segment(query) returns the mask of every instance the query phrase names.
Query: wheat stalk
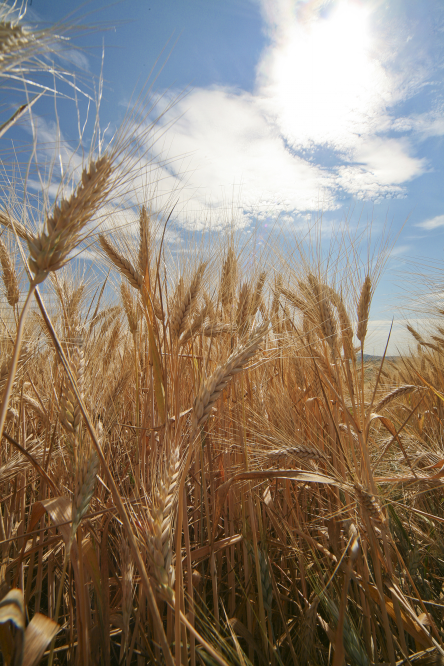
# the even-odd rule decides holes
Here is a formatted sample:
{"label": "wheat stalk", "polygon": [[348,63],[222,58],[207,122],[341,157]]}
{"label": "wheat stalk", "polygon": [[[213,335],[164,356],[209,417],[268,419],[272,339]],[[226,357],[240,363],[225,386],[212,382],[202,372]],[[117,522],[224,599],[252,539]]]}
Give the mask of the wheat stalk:
{"label": "wheat stalk", "polygon": [[[64,379],[62,390],[60,408],[60,421],[69,434],[75,434],[78,430],[81,419],[81,414],[78,402],[73,392],[70,384]],[[83,395],[84,375],[84,369],[85,365],[81,339],[80,338],[75,341],[69,354],[71,370],[75,378],[81,394]]]}
{"label": "wheat stalk", "polygon": [[404,385],[399,387],[398,387],[384,396],[380,401],[374,408],[375,412],[378,413],[383,409],[393,400],[400,397],[408,394],[419,389],[414,385]]}
{"label": "wheat stalk", "polygon": [[183,297],[181,293],[183,289],[179,289],[178,296],[170,320],[170,330],[174,338],[178,339],[185,330],[188,319],[195,306],[201,285],[205,269],[207,264],[203,261],[199,266],[193,277],[189,288]]}
{"label": "wheat stalk", "polygon": [[137,333],[139,316],[138,310],[137,303],[135,303],[129,288],[125,282],[122,282],[120,287],[122,300],[124,308],[127,318],[130,331],[133,336]]}
{"label": "wheat stalk", "polygon": [[141,275],[134,267],[129,260],[124,257],[108,240],[102,233],[99,237],[99,242],[104,252],[121,274],[125,276],[133,288],[140,290],[143,284],[143,279]]}
{"label": "wheat stalk", "polygon": [[247,327],[250,310],[251,298],[250,288],[248,284],[244,283],[241,287],[239,295],[238,302],[236,317],[236,323],[240,336],[245,332]]}
{"label": "wheat stalk", "polygon": [[103,203],[109,191],[112,168],[111,158],[106,155],[95,161],[91,161],[87,169],[83,170],[81,180],[76,189],[69,199],[64,199],[54,206],[53,213],[46,220],[46,231],[27,240],[30,253],[29,265],[34,274],[34,283],[38,284],[46,278],[49,272],[57,270],[67,263],[70,252],[78,245],[84,228]]}
{"label": "wheat stalk", "polygon": [[130,622],[133,599],[133,587],[134,565],[131,559],[131,553],[126,539],[122,536],[120,539],[120,547],[119,552],[120,556],[121,570],[122,602],[122,625],[123,637],[121,642],[120,657],[120,663],[123,663],[123,658],[128,652],[128,645],[130,626]]}
{"label": "wheat stalk", "polygon": [[0,210],[0,224],[4,226],[14,233],[15,231],[19,237],[26,241],[32,240],[33,236],[32,232],[26,229],[26,227],[18,221],[14,219],[12,219],[10,215],[4,211]]}
{"label": "wheat stalk", "polygon": [[180,470],[180,462],[179,449],[175,448],[166,462],[166,469],[156,488],[153,509],[147,514],[150,531],[148,543],[153,563],[153,571],[156,581],[166,598],[171,600],[173,596],[172,588],[174,584],[174,569],[172,565],[173,552],[172,547],[172,524],[177,494],[178,481]]}
{"label": "wheat stalk", "polygon": [[139,213],[139,243],[138,264],[138,268],[142,276],[145,276],[146,272],[150,270],[151,237],[150,219],[146,206],[142,206]]}
{"label": "wheat stalk", "polygon": [[384,522],[385,520],[384,516],[382,512],[378,501],[374,495],[366,490],[364,488],[360,483],[355,483],[354,487],[359,503],[363,509],[367,512],[369,516],[378,522]]}
{"label": "wheat stalk", "polygon": [[273,461],[275,461],[279,464],[287,459],[292,457],[311,460],[315,460],[326,459],[327,457],[323,452],[310,446],[302,445],[294,445],[283,448],[267,451],[266,457]]}
{"label": "wheat stalk", "polygon": [[0,261],[3,273],[2,276],[5,287],[8,304],[13,308],[17,305],[20,295],[19,283],[17,273],[6,246],[2,239],[0,237]]}
{"label": "wheat stalk", "polygon": [[232,303],[237,279],[238,265],[237,258],[233,249],[231,246],[228,250],[226,258],[223,264],[219,292],[219,297],[223,310],[226,310]]}
{"label": "wheat stalk", "polygon": [[203,382],[194,401],[192,422],[193,426],[193,432],[197,432],[203,425],[209,417],[213,406],[234,375],[242,371],[244,366],[256,352],[263,340],[268,330],[269,322],[253,331],[246,343],[237,347],[226,361],[214,371],[214,372],[207,380]]}
{"label": "wheat stalk", "polygon": [[362,346],[366,337],[368,322],[371,297],[371,293],[372,285],[370,276],[367,275],[362,286],[359,300],[357,308],[358,325],[357,328],[357,337]]}

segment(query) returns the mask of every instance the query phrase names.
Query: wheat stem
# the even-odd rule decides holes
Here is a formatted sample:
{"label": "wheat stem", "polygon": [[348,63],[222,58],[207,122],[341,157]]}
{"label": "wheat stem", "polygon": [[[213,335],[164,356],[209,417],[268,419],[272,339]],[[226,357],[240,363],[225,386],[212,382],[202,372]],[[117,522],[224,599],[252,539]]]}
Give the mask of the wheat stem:
{"label": "wheat stem", "polygon": [[3,274],[3,280],[5,287],[8,304],[13,308],[16,306],[19,300],[20,293],[17,273],[16,272],[15,267],[10,257],[6,246],[0,237],[0,262],[2,266]]}
{"label": "wheat stem", "polygon": [[19,361],[25,324],[28,311],[36,286],[34,283],[31,283],[26,300],[23,307],[18,324],[15,343],[7,383],[3,394],[0,415],[0,447],[3,434],[3,432],[7,414],[9,401],[16,374],[18,361]]}
{"label": "wheat stem", "polygon": [[141,553],[136,540],[127,511],[122,500],[115,481],[107,463],[94,428],[83,400],[78,390],[75,379],[72,374],[68,362],[53,326],[49,318],[37,288],[36,297],[50,334],[79,404],[82,414],[105,475],[107,483],[111,490],[114,501],[124,526],[146,595],[155,630],[160,641],[163,654],[168,666],[175,666],[167,640],[157,604]]}

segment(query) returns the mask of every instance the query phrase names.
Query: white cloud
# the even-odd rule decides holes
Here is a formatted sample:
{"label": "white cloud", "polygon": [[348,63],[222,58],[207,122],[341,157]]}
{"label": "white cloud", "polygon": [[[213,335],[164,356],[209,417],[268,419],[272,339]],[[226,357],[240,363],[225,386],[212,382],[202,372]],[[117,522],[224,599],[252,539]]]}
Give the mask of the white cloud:
{"label": "white cloud", "polygon": [[402,117],[395,120],[391,128],[399,132],[415,132],[425,139],[427,138],[444,135],[444,109],[440,109],[439,111],[427,112],[420,114],[413,114],[408,117]]}
{"label": "white cloud", "polygon": [[401,185],[424,173],[426,166],[426,160],[409,156],[409,143],[404,139],[385,139],[378,137],[370,137],[366,140],[358,143],[352,153],[353,163],[338,167],[338,183],[343,189],[359,198],[379,199],[385,197],[391,197],[402,196],[403,192]]}
{"label": "white cloud", "polygon": [[417,226],[428,230],[432,230],[444,226],[444,213],[443,215],[439,215],[435,217],[422,222],[416,225]]}
{"label": "white cloud", "polygon": [[73,65],[79,69],[86,71],[90,71],[90,65],[89,60],[85,53],[77,49],[65,49],[60,50],[59,54],[62,61],[67,62]]}
{"label": "white cloud", "polygon": [[[393,35],[389,47],[383,37],[371,33],[373,13],[382,12],[380,4],[335,0],[303,3],[292,0],[259,0],[270,41],[258,64],[256,86],[252,94],[219,87],[196,89],[167,114],[162,122],[170,122],[173,116],[180,118],[169,132],[169,154],[183,156],[182,168],[186,165],[186,177],[171,166],[163,181],[167,191],[182,186],[180,197],[181,216],[196,226],[198,218],[222,208],[230,209],[233,201],[241,201],[243,214],[258,215],[336,209],[344,193],[363,199],[379,200],[384,197],[404,197],[406,183],[426,172],[426,161],[414,155],[409,137],[395,138],[388,136],[389,131],[416,132],[439,132],[439,117],[396,120],[393,110],[397,103],[411,96],[424,79],[425,69],[418,66],[419,75],[400,65],[396,58],[402,52],[404,36]],[[328,167],[324,166],[322,154],[327,149],[329,153]]]}
{"label": "white cloud", "polygon": [[[408,354],[410,350],[416,350],[417,344],[415,340],[406,328],[408,323],[426,339],[436,327],[436,320],[432,318],[419,318],[408,319],[395,317],[393,321],[393,326],[387,351],[387,355]],[[368,333],[365,341],[366,353],[379,355],[383,355],[392,323],[392,319],[369,319],[368,326]]]}
{"label": "white cloud", "polygon": [[368,172],[372,174],[380,185],[394,185],[407,182],[423,173],[425,168],[425,160],[412,157],[408,154],[409,150],[409,146],[406,140],[400,140],[374,137],[360,143],[354,152],[354,161],[363,164]]}
{"label": "white cloud", "polygon": [[256,98],[248,93],[235,94],[227,90],[215,89],[208,90],[197,89],[172,111],[173,115],[183,114],[170,131],[168,154],[184,155],[192,168],[186,175],[186,189],[181,196],[188,197],[187,209],[192,212],[229,205],[233,195],[236,200],[239,192],[244,210],[255,214],[279,212],[285,210],[301,211],[317,209],[320,204],[330,209],[334,204],[330,189],[334,183],[331,176],[319,167],[291,153],[274,125],[267,121]]}

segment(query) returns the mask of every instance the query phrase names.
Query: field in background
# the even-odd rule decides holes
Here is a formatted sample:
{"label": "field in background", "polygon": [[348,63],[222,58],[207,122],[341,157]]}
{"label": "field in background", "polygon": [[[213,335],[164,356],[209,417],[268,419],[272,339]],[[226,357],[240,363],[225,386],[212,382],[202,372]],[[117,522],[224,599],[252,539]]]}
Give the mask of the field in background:
{"label": "field in background", "polygon": [[[436,310],[436,328],[426,336],[409,326],[413,351],[399,358],[367,357],[366,340],[372,300],[384,253],[365,263],[366,249],[349,238],[341,252],[331,249],[326,257],[297,243],[287,255],[271,242],[258,257],[253,241],[242,245],[235,232],[178,259],[164,239],[172,210],[154,216],[150,200],[140,200],[127,230],[107,219],[120,191],[129,193],[140,163],[137,129],[144,128],[143,108],[135,108],[106,150],[95,132],[89,154],[72,162],[54,201],[36,207],[5,197],[0,209],[2,288],[0,351],[0,503],[0,646],[4,664],[220,664],[297,665],[444,664],[443,468],[444,330]],[[49,47],[51,32],[28,34],[2,6],[0,76],[25,71]],[[85,246],[107,267],[89,277],[72,258]],[[5,135],[30,105],[0,127]]]}

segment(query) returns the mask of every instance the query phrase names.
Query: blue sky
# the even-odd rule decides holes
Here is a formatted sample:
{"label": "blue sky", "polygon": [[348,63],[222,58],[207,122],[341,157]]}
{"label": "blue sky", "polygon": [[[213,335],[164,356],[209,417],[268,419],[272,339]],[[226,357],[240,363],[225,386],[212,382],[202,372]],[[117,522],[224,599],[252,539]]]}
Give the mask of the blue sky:
{"label": "blue sky", "polygon": [[[444,114],[444,5],[441,0],[308,0],[124,0],[110,5],[98,0],[85,5],[75,0],[32,0],[27,19],[53,23],[72,16],[75,21],[98,29],[73,36],[72,61],[87,73],[98,74],[103,43],[105,48],[104,70],[105,88],[101,111],[101,123],[116,127],[124,114],[133,91],[139,89],[160,55],[155,89],[172,98],[186,88],[188,92],[162,120],[163,124],[174,122],[157,147],[158,153],[177,159],[162,171],[157,192],[159,207],[174,193],[178,195],[177,222],[185,228],[202,228],[211,220],[212,227],[223,226],[234,206],[239,226],[272,224],[278,217],[281,230],[303,230],[321,210],[326,235],[354,211],[350,219],[372,219],[376,236],[387,219],[394,234],[400,233],[393,261],[377,293],[374,312],[384,331],[398,303],[393,284],[395,272],[409,269],[412,258],[429,264],[441,261],[444,244],[443,160]],[[52,110],[49,99],[35,110],[44,123]],[[73,121],[68,110],[61,125],[65,137],[70,138],[69,118]]]}

